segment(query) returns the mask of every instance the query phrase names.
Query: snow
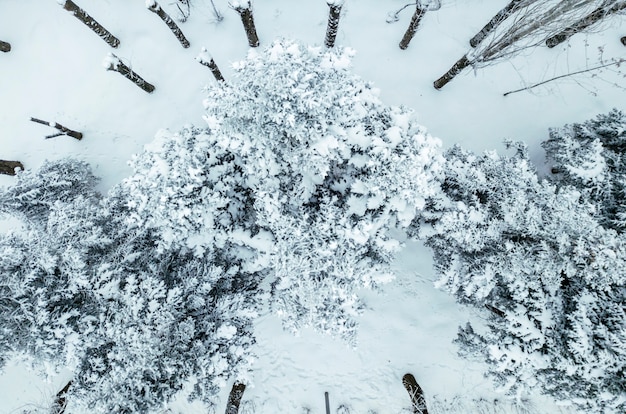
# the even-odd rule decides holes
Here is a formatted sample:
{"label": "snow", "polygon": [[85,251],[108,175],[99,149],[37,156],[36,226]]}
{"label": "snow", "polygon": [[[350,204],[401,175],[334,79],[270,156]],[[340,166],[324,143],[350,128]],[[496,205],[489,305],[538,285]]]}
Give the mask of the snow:
{"label": "snow", "polygon": [[[36,169],[46,159],[57,159],[70,155],[88,161],[102,178],[101,189],[106,190],[130,173],[127,161],[153,139],[158,129],[176,130],[188,123],[203,126],[202,86],[215,81],[208,70],[194,61],[194,53],[181,47],[140,2],[81,0],[79,5],[121,40],[118,56],[158,89],[150,96],[120,76],[112,76],[100,68],[119,62],[104,41],[52,1],[24,0],[3,3],[0,23],[2,40],[12,43],[12,51],[0,55],[0,159],[21,160],[28,169]],[[602,46],[604,58],[623,55],[620,27],[614,19],[603,34],[579,35],[563,46],[533,50],[504,63],[461,74],[441,91],[434,90],[431,83],[469,50],[468,41],[504,4],[497,0],[445,1],[439,11],[426,13],[416,35],[406,52],[397,47],[412,14],[412,7],[402,12],[398,24],[386,24],[385,17],[405,5],[405,0],[364,0],[345,2],[336,43],[354,48],[353,71],[378,86],[383,103],[414,108],[419,121],[447,147],[458,143],[471,150],[503,149],[503,138],[528,141],[533,161],[544,158],[538,143],[547,137],[548,128],[585,120],[616,106],[624,109],[624,91],[614,85],[621,75],[608,72],[561,80],[533,90],[504,97],[501,93],[554,76],[592,66]],[[252,384],[245,392],[243,409],[256,413],[301,413],[306,406],[313,412],[323,412],[323,392],[329,390],[333,409],[343,402],[355,413],[406,413],[410,402],[400,380],[406,372],[414,373],[435,412],[478,412],[481,397],[494,410],[494,398],[503,399],[482,375],[484,364],[458,358],[453,340],[458,326],[478,317],[435,288],[432,261],[423,245],[409,243],[395,265],[395,280],[376,292],[361,292],[367,308],[361,317],[357,348],[306,329],[296,337],[282,330],[280,320],[266,314],[257,321],[257,361]],[[293,37],[315,46],[322,44],[328,11],[323,1],[272,0],[255,4],[254,16],[262,47],[278,37]],[[208,44],[227,79],[233,74],[230,65],[244,58],[248,49],[239,15],[227,8],[227,1],[214,1],[226,18],[218,24],[208,0],[196,0],[187,23],[179,25],[192,44]],[[0,375],[0,413],[5,414],[36,406],[47,407],[72,373],[63,372],[43,382],[16,359]],[[53,119],[84,134],[82,142],[66,136],[44,141],[41,129],[28,120],[32,116]],[[558,413],[560,409],[536,395],[531,398],[537,412]],[[357,131],[346,130],[348,141],[366,147],[372,143]],[[180,401],[172,405],[173,412],[200,413],[203,409]],[[242,242],[256,246],[270,243],[261,233],[253,238],[242,234]],[[352,199],[354,212],[364,211],[369,200],[365,197]],[[329,67],[346,67],[350,53],[345,57],[326,62]],[[317,144],[320,155],[334,144],[332,137]],[[365,241],[369,234],[355,227],[351,236]],[[500,402],[499,412],[514,412],[514,405]],[[1,220],[0,228],[18,228],[18,222]],[[178,10],[166,1],[161,6],[174,17]],[[230,2],[231,7],[251,7],[248,0]],[[0,175],[0,185],[10,185],[14,178]],[[230,326],[221,326],[220,335],[232,335]],[[397,135],[389,130],[386,137],[393,143]],[[599,171],[585,171],[591,180]],[[222,394],[224,404],[229,390],[227,385]],[[362,161],[354,157],[349,161],[357,165]],[[224,362],[215,360],[216,370]],[[363,182],[363,194],[370,192]]]}

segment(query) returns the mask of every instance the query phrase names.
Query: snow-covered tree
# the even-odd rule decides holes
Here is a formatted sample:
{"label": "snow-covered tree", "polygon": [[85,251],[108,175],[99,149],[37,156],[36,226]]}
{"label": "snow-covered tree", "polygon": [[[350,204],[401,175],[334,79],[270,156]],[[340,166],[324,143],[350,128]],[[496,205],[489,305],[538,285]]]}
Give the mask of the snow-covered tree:
{"label": "snow-covered tree", "polygon": [[576,189],[564,186],[559,188],[546,181],[539,180],[523,146],[518,145],[516,154],[508,158],[491,152],[478,156],[456,147],[447,152],[446,176],[442,186],[447,196],[432,204],[432,228],[423,232],[434,251],[437,270],[440,276],[438,286],[453,294],[460,302],[484,309],[486,324],[483,328],[470,325],[460,329],[459,340],[463,354],[479,354],[490,363],[489,372],[503,389],[511,393],[522,394],[526,388],[537,388],[567,403],[572,403],[585,412],[618,413],[626,409],[626,330],[626,313],[623,305],[626,298],[626,242],[616,231],[599,226],[593,207]]}
{"label": "snow-covered tree", "polygon": [[616,109],[605,115],[599,115],[596,119],[551,130],[549,139],[542,143],[554,175],[551,179],[559,186],[570,185],[584,193],[584,198],[596,206],[599,220],[603,225],[621,232],[626,228],[626,174],[626,115]]}
{"label": "snow-covered tree", "polygon": [[188,249],[158,249],[158,234],[148,226],[137,228],[126,190],[120,186],[103,199],[93,190],[95,180],[87,165],[76,161],[65,160],[47,164],[37,173],[25,172],[18,175],[17,184],[0,195],[2,210],[16,213],[24,221],[24,232],[4,235],[0,240],[0,321],[0,363],[15,354],[25,353],[36,360],[73,368],[75,372],[68,398],[70,406],[86,406],[93,412],[147,413],[159,409],[188,383],[194,382],[192,398],[212,403],[218,390],[232,377],[244,382],[251,362],[251,322],[256,312],[251,283],[236,260],[222,260],[218,252],[214,255],[196,256]]}
{"label": "snow-covered tree", "polygon": [[160,234],[161,247],[184,246],[202,254],[219,245],[232,258],[245,258],[242,268],[265,272],[264,284],[271,287],[274,310],[283,316],[287,327],[294,330],[306,325],[350,339],[354,338],[355,316],[361,306],[355,292],[358,287],[373,286],[390,278],[388,264],[399,244],[389,233],[391,229],[408,227],[416,218],[430,196],[436,193],[442,160],[438,141],[430,137],[413,121],[411,113],[405,109],[386,107],[378,100],[375,89],[348,71],[351,50],[308,48],[286,41],[278,41],[262,52],[251,51],[248,59],[235,65],[234,80],[209,88],[206,104],[208,130],[188,129],[176,134],[166,133],[134,161],[135,175],[125,182],[130,194],[135,194],[138,226],[153,226]]}

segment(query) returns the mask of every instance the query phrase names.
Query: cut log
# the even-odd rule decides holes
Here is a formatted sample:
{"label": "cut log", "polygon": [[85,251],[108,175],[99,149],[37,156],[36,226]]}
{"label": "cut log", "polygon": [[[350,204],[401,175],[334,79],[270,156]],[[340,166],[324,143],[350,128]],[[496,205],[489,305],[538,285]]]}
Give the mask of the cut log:
{"label": "cut log", "polygon": [[8,175],[12,175],[12,176],[16,174],[16,169],[18,168],[24,170],[24,167],[22,163],[17,161],[12,161],[0,160],[0,174]]}
{"label": "cut log", "polygon": [[2,41],[0,41],[0,51],[5,52],[5,53],[10,51],[11,49],[11,47],[10,43]]}
{"label": "cut log", "polygon": [[113,48],[117,48],[121,44],[119,40],[81,8],[76,5],[72,0],[59,0],[59,4],[63,6],[65,10],[71,12],[76,18],[82,22]]}

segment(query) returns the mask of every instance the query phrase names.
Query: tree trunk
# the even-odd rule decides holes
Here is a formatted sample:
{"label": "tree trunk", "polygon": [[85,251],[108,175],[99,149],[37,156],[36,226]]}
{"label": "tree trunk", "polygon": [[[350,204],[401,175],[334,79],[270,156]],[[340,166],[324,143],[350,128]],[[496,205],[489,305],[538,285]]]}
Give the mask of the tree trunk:
{"label": "tree trunk", "polygon": [[65,386],[65,387],[56,394],[55,400],[53,404],[52,410],[52,414],[64,414],[67,404],[66,396],[69,389],[72,383],[71,379]]}
{"label": "tree trunk", "polygon": [[4,52],[8,52],[11,50],[11,46],[10,43],[4,42],[5,41],[0,41],[0,51]]}
{"label": "tree trunk", "polygon": [[413,15],[409,26],[402,39],[399,44],[400,49],[405,50],[414,36],[416,32],[420,22],[422,18],[426,12],[426,9],[422,9],[419,0],[416,5],[416,9]]}
{"label": "tree trunk", "polygon": [[72,0],[66,0],[61,3],[65,10],[69,11],[77,18],[92,30],[113,48],[117,48],[121,42],[101,25],[96,21],[82,9],[77,6]]}
{"label": "tree trunk", "polygon": [[62,135],[66,135],[74,138],[78,140],[81,140],[83,136],[82,133],[69,129],[62,125],[55,122],[49,122],[35,118],[31,117],[30,120],[34,122],[49,126],[56,129],[60,131],[60,133],[48,136],[45,138],[51,138]]}
{"label": "tree trunk", "polygon": [[237,414],[238,412],[240,403],[244,392],[246,387],[245,384],[239,383],[234,383],[229,396],[226,408],[225,414]]}
{"label": "tree trunk", "polygon": [[330,9],[329,14],[327,27],[325,39],[325,45],[328,49],[334,47],[336,39],[342,6],[342,4],[329,4]]}
{"label": "tree trunk", "polygon": [[17,161],[12,161],[0,160],[0,174],[11,175],[15,175],[15,169],[18,168],[24,170],[24,167],[22,163]]}
{"label": "tree trunk", "polygon": [[176,23],[171,18],[160,6],[156,1],[152,0],[147,2],[146,3],[146,7],[151,11],[158,15],[166,24],[179,41],[184,48],[190,47],[190,43],[184,35]]}
{"label": "tree trunk", "polygon": [[472,48],[476,47],[482,40],[498,26],[507,18],[512,14],[521,8],[526,0],[512,0],[506,7],[501,10],[470,40],[470,44]]}
{"label": "tree trunk", "polygon": [[126,77],[143,90],[149,93],[153,92],[155,88],[153,85],[147,82],[140,76],[133,71],[116,56],[110,52],[107,57],[104,61],[104,65],[106,69],[118,72]]}
{"label": "tree trunk", "polygon": [[622,36],[620,40],[623,45],[626,46],[626,36]]}
{"label": "tree trunk", "polygon": [[253,16],[252,11],[250,7],[238,7],[234,9],[240,14],[240,16],[247,36],[249,47],[259,47],[259,41],[256,30]]}
{"label": "tree trunk", "polygon": [[434,87],[438,90],[442,88],[464,69],[470,65],[471,63],[467,57],[467,55],[465,55],[460,59],[441,77],[434,82]]}
{"label": "tree trunk", "polygon": [[208,62],[203,60],[199,60],[200,63],[210,69],[213,75],[217,81],[225,81],[225,80],[220,71],[213,58],[211,58]]}
{"label": "tree trunk", "polygon": [[423,391],[412,374],[408,373],[403,376],[402,381],[403,384],[409,394],[412,404],[413,413],[418,414],[428,414],[428,412],[425,400]]}
{"label": "tree trunk", "polygon": [[575,34],[587,28],[606,17],[621,10],[626,9],[626,1],[618,3],[607,9],[600,7],[574,24],[568,27],[556,35],[551,37],[546,40],[546,45],[550,48],[554,47],[563,42]]}
{"label": "tree trunk", "polygon": [[324,393],[325,401],[325,408],[326,414],[330,414],[330,408],[329,393],[327,392]]}

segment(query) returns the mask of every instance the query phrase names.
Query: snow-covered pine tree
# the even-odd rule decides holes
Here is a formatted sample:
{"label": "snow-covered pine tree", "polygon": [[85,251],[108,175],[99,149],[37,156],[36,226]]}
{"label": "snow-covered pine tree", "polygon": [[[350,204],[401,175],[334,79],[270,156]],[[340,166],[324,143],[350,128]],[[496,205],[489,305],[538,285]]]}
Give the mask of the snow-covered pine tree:
{"label": "snow-covered pine tree", "polygon": [[47,164],[38,173],[20,172],[16,185],[0,195],[2,210],[17,214],[24,223],[24,232],[5,235],[0,239],[0,321],[0,363],[20,352],[29,355],[36,361],[74,368],[75,375],[67,397],[71,407],[87,407],[92,412],[148,413],[159,409],[189,382],[193,381],[194,391],[191,397],[211,404],[217,392],[231,377],[244,382],[250,365],[251,323],[256,311],[251,277],[241,270],[241,263],[215,250],[213,255],[196,256],[188,249],[158,249],[158,233],[149,227],[137,227],[132,202],[123,184],[103,198],[94,191],[95,178],[85,163],[66,160]]}
{"label": "snow-covered pine tree", "polygon": [[550,130],[550,138],[541,144],[546,151],[548,163],[551,164],[553,175],[550,179],[559,186],[574,186],[584,194],[584,199],[596,205],[599,222],[622,233],[626,228],[626,163],[626,115],[615,108],[611,113],[600,115],[595,119],[578,124],[568,125]]}
{"label": "snow-covered pine tree", "polygon": [[377,98],[375,89],[348,71],[351,51],[347,49],[330,50],[303,46],[287,41],[278,41],[262,52],[250,51],[249,58],[235,65],[234,80],[209,87],[205,107],[208,130],[186,129],[177,134],[164,133],[134,161],[135,174],[124,183],[134,200],[138,227],[152,226],[157,232],[161,250],[179,246],[194,250],[198,254],[209,254],[218,246],[230,260],[239,259],[244,270],[264,273],[263,284],[271,288],[273,309],[283,317],[287,328],[293,331],[308,325],[353,341],[355,332],[354,316],[362,306],[355,293],[358,287],[373,286],[390,278],[388,264],[400,245],[390,234],[391,229],[408,227],[416,218],[430,196],[437,193],[442,159],[438,141],[425,134],[406,109],[385,107]]}
{"label": "snow-covered pine tree", "polygon": [[593,214],[594,207],[581,198],[581,193],[569,187],[557,188],[548,182],[539,180],[522,146],[518,146],[518,153],[508,158],[491,152],[478,156],[456,147],[447,152],[446,176],[442,186],[447,196],[432,204],[432,229],[423,231],[435,254],[436,267],[440,277],[437,285],[455,295],[460,302],[482,308],[487,320],[484,329],[470,325],[460,329],[459,341],[462,354],[478,354],[490,363],[489,373],[505,391],[520,395],[528,388],[536,388],[566,403],[572,403],[585,412],[619,413],[624,411],[626,399],[626,355],[625,314],[623,304],[626,297],[626,242],[615,231],[601,227]]}

